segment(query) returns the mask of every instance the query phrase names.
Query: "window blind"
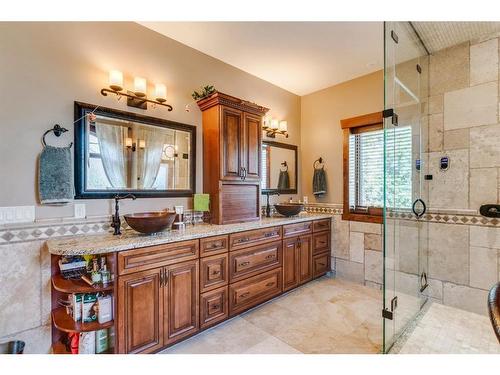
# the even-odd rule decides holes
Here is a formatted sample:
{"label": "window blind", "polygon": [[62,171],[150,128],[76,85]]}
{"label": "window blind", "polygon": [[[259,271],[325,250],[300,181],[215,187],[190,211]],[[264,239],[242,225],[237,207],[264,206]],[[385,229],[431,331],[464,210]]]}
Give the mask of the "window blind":
{"label": "window blind", "polygon": [[[351,208],[383,207],[384,191],[384,130],[375,130],[350,135],[349,142],[349,204]],[[406,207],[411,206],[412,141],[411,126],[387,130],[386,138],[387,178],[388,187],[387,194],[387,204],[391,206]]]}

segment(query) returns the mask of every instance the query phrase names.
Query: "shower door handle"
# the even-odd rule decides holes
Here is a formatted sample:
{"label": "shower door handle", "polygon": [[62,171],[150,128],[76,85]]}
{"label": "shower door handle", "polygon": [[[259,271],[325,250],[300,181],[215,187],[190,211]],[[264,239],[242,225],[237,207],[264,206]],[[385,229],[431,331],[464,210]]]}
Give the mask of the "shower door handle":
{"label": "shower door handle", "polygon": [[[422,199],[418,198],[413,202],[412,209],[413,212],[417,218],[418,219],[422,217],[425,213],[426,211],[426,207],[425,203]],[[416,210],[416,206],[419,202],[422,204],[423,208],[422,212],[418,213]]]}

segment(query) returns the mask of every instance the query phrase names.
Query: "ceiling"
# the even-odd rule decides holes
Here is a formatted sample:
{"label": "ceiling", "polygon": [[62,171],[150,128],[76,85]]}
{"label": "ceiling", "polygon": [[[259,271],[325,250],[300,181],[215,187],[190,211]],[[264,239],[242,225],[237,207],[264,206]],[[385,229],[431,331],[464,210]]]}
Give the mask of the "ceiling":
{"label": "ceiling", "polygon": [[383,68],[383,22],[141,22],[141,24],[164,35],[296,94],[301,96],[379,70]]}
{"label": "ceiling", "polygon": [[[301,96],[347,81],[383,68],[383,22],[141,22],[142,25],[251,74]],[[500,31],[500,22],[412,22],[427,49],[431,53],[456,44]],[[408,23],[404,23],[405,28],[411,27]]]}
{"label": "ceiling", "polygon": [[451,46],[486,35],[500,32],[500,22],[411,22],[423,41],[430,53],[432,53]]}

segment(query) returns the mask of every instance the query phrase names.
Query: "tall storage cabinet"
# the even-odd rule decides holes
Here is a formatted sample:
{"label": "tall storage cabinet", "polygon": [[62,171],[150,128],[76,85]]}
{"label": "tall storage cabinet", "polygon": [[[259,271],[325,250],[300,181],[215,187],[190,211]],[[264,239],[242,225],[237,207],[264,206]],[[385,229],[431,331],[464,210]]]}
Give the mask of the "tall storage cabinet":
{"label": "tall storage cabinet", "polygon": [[206,98],[197,102],[203,113],[203,187],[205,192],[210,194],[212,222],[216,224],[224,224],[258,220],[260,216],[261,139],[262,132],[261,127],[262,118],[269,109],[222,93],[217,92]]}

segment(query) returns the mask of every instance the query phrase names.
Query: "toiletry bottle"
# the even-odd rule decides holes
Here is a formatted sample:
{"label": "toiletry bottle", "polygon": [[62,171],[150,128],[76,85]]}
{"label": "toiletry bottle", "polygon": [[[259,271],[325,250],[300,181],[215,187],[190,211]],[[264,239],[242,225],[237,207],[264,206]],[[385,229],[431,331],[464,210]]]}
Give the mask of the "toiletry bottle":
{"label": "toiletry bottle", "polygon": [[95,256],[92,261],[93,266],[91,274],[91,279],[93,284],[96,284],[101,282],[101,274],[99,271],[99,269],[97,259]]}

